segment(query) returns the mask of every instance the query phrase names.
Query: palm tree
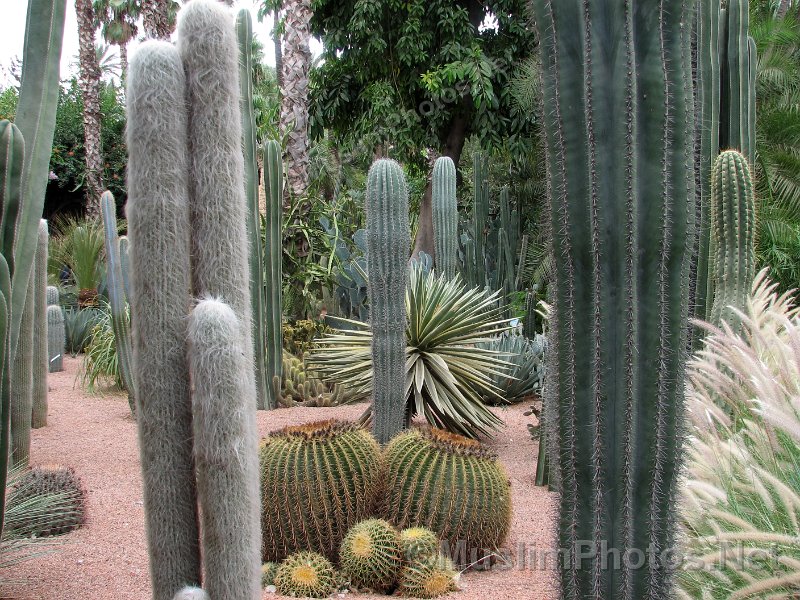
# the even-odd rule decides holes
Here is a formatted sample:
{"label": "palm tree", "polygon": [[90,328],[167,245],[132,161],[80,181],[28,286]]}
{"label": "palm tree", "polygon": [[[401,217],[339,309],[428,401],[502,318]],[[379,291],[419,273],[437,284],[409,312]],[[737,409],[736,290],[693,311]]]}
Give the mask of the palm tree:
{"label": "palm tree", "polygon": [[86,214],[92,217],[100,216],[100,199],[103,189],[102,173],[103,167],[101,140],[101,115],[99,91],[101,74],[95,44],[95,28],[96,22],[92,0],[75,0],[75,4],[79,37],[80,81],[83,103],[84,142],[86,166],[85,184],[86,192]]}
{"label": "palm tree", "polygon": [[140,0],[141,5],[140,9],[145,33],[146,37],[151,38],[169,40],[171,35],[174,30],[176,22],[176,18],[179,6],[175,0]]}
{"label": "palm tree", "polygon": [[310,22],[312,15],[310,0],[288,0],[284,5],[285,11],[283,43],[282,49],[281,102],[280,124],[285,143],[285,155],[288,189],[295,197],[305,196],[309,184],[308,169],[309,153],[308,130],[309,100],[309,75],[311,63],[310,40]]}
{"label": "palm tree", "polygon": [[95,15],[102,28],[102,34],[106,42],[119,46],[121,73],[122,82],[126,79],[128,61],[127,57],[127,44],[136,37],[138,30],[137,22],[141,11],[140,0],[94,0],[94,7]]}

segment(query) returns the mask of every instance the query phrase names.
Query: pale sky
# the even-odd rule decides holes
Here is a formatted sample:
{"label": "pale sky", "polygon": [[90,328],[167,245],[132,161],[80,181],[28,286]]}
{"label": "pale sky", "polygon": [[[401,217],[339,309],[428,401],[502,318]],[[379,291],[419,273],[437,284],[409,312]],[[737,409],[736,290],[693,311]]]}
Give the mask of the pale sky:
{"label": "pale sky", "polygon": [[[27,7],[27,0],[0,0],[0,63],[0,89],[11,83],[7,70],[14,58],[22,58]],[[75,15],[74,0],[67,0],[67,8],[61,66],[61,80],[67,79],[72,73],[77,74],[78,48],[77,24]],[[274,48],[270,34],[272,30],[272,19],[266,19],[260,24],[256,18],[260,0],[235,0],[235,10],[248,7],[253,17],[254,32],[264,46],[266,63],[275,66]],[[317,57],[321,51],[321,46],[318,41],[311,39],[312,53]],[[129,56],[133,51],[137,42],[133,41],[129,46]],[[98,30],[96,40],[102,42],[102,36]]]}

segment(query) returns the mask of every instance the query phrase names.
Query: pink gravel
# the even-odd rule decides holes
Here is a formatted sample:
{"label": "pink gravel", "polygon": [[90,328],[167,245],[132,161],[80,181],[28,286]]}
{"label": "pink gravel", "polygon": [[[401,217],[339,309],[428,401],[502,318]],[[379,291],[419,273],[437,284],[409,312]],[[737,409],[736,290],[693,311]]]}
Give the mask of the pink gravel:
{"label": "pink gravel", "polygon": [[[31,455],[33,465],[64,465],[73,467],[83,481],[88,493],[88,521],[81,529],[63,537],[52,553],[32,559],[0,573],[0,581],[13,579],[20,584],[0,584],[0,598],[80,600],[146,600],[150,594],[140,471],[135,422],[130,417],[126,397],[118,392],[102,396],[85,394],[76,379],[81,359],[65,358],[65,372],[50,375],[48,427],[33,431]],[[467,572],[461,577],[459,590],[446,598],[469,600],[546,600],[558,598],[553,560],[544,567],[540,564],[541,552],[554,547],[554,527],[557,509],[555,495],[534,485],[537,445],[530,440],[526,427],[531,418],[523,415],[528,406],[524,405],[495,409],[507,425],[489,444],[496,450],[510,477],[514,515],[507,547],[513,558],[513,565],[484,572]],[[356,418],[364,410],[362,405],[334,408],[297,408],[258,413],[259,428],[261,435],[286,425],[328,418]],[[369,599],[382,597],[347,593],[346,597]],[[284,597],[264,592],[264,600]]]}

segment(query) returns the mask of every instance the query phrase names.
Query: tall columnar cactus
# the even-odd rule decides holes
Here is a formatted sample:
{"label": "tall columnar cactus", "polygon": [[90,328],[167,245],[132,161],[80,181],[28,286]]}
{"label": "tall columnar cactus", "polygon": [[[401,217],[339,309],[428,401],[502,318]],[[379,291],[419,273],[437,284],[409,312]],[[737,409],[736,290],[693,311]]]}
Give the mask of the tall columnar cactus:
{"label": "tall columnar cactus", "polygon": [[692,0],[630,2],[621,0],[534,0],[534,6],[541,42],[550,200],[549,216],[555,268],[549,353],[554,356],[547,373],[557,404],[556,428],[547,428],[548,439],[554,436],[560,487],[559,547],[568,551],[561,567],[562,599],[611,598],[657,599],[670,597],[670,553],[674,546],[687,331],[689,266],[694,239],[695,205],[693,157],[694,141],[691,35]]}
{"label": "tall columnar cactus", "polygon": [[185,97],[185,73],[177,48],[168,42],[148,41],[132,56],[128,77],[128,224],[131,243],[131,300],[134,370],[137,391],[137,410],[153,600],[171,600],[180,588],[200,583],[200,559],[198,521],[192,442],[192,422],[187,350],[187,318],[190,308],[190,254],[188,124]]}
{"label": "tall columnar cactus", "polygon": [[252,312],[250,288],[249,245],[240,241],[248,240],[246,228],[247,210],[244,179],[244,159],[242,149],[242,123],[239,98],[238,44],[233,22],[227,10],[218,2],[210,0],[192,1],[184,7],[178,27],[178,47],[187,76],[186,85],[189,110],[190,186],[190,216],[193,295],[198,298],[209,296],[221,299],[233,309],[242,326],[246,363],[254,368],[252,336]]}
{"label": "tall columnar cactus", "polygon": [[472,229],[474,262],[472,274],[474,278],[472,285],[483,288],[486,284],[485,250],[486,244],[486,230],[488,226],[489,212],[488,165],[481,153],[477,152],[473,158],[473,212]]}
{"label": "tall columnar cactus", "polygon": [[19,339],[12,366],[10,383],[11,387],[11,464],[26,467],[29,461],[30,443],[30,433],[32,422],[33,394],[33,358],[35,303],[35,279],[33,271],[28,282],[28,289],[22,317]]}
{"label": "tall columnar cactus", "polygon": [[32,380],[32,417],[31,424],[32,428],[40,428],[46,426],[47,422],[48,400],[48,390],[47,375],[49,371],[48,356],[47,309],[47,278],[48,246],[49,238],[47,220],[41,219],[39,229],[39,236],[35,259],[34,269],[32,273],[34,293],[33,304],[33,355],[31,376]]}
{"label": "tall columnar cactus", "polygon": [[719,151],[721,74],[720,65],[720,0],[699,0],[696,5],[695,33],[697,48],[697,88],[696,97],[698,150],[696,156],[699,184],[696,191],[697,244],[696,275],[692,283],[693,291],[694,314],[701,319],[707,318],[713,298],[713,291],[710,287],[709,266],[711,261],[710,244],[711,170]]}
{"label": "tall columnar cactus", "polygon": [[458,215],[456,193],[456,169],[451,158],[444,156],[437,159],[434,165],[432,183],[432,204],[435,253],[434,258],[437,271],[444,274],[447,278],[452,279],[456,273],[456,255],[458,248]]}
{"label": "tall columnar cactus", "polygon": [[[282,312],[282,219],[283,173],[282,154],[280,144],[276,141],[271,140],[266,142],[264,152],[266,204],[265,219],[266,241],[265,253],[266,259],[266,319],[265,323],[266,367],[268,381],[273,381],[275,377],[280,379],[283,375],[282,351],[283,343]],[[274,388],[270,386],[269,406],[277,407],[278,397],[273,393]]]}
{"label": "tall columnar cactus", "polygon": [[198,493],[201,505],[204,566],[204,587],[211,598],[224,598],[228,600],[252,600],[260,596],[261,542],[258,461],[258,436],[254,406],[256,391],[250,365],[246,363],[240,323],[232,310],[224,303],[214,299],[204,299],[193,309],[189,325],[189,366],[193,386],[192,401],[194,422],[194,450],[197,469]]}
{"label": "tall columnar cactus", "polygon": [[723,320],[737,329],[741,323],[734,309],[745,310],[755,273],[755,205],[753,184],[747,160],[741,153],[733,150],[722,152],[716,160],[712,174],[712,192],[711,225],[714,250],[713,274],[715,285],[715,294],[710,320],[718,326]]}
{"label": "tall columnar cactus", "polygon": [[253,106],[252,55],[253,39],[251,15],[249,9],[241,9],[237,16],[236,25],[239,53],[239,78],[244,157],[246,205],[246,216],[249,246],[249,270],[250,292],[252,304],[252,336],[255,365],[257,403],[258,409],[269,409],[277,407],[271,396],[271,378],[268,370],[266,320],[269,315],[266,303],[264,260],[261,236],[259,205],[259,176],[255,119]]}
{"label": "tall columnar cactus", "polygon": [[116,216],[116,205],[113,195],[107,191],[102,194],[101,201],[101,209],[104,226],[104,238],[107,273],[107,282],[115,344],[120,373],[128,395],[128,400],[131,411],[135,414],[136,387],[133,374],[132,351],[130,336],[130,322],[128,314],[128,302],[124,284],[120,246]]}
{"label": "tall columnar cactus", "polygon": [[749,0],[728,0],[726,11],[722,11],[722,30],[724,34],[721,44],[722,58],[721,111],[720,150],[735,149],[740,151],[752,166],[755,156],[755,131],[754,122],[756,95],[755,85],[756,57],[755,45],[749,36]]}
{"label": "tall columnar cactus", "polygon": [[131,296],[130,270],[129,247],[129,241],[127,236],[121,236],[119,239],[119,246],[120,264],[124,289],[125,295],[129,300]]}
{"label": "tall columnar cactus", "polygon": [[65,349],[65,328],[63,311],[60,305],[56,302],[55,304],[49,304],[47,308],[47,326],[48,348],[48,356],[49,372],[53,373],[63,371],[63,357]]}
{"label": "tall columnar cactus", "polygon": [[366,196],[368,293],[370,305],[370,322],[373,334],[372,347],[373,369],[373,432],[380,443],[386,443],[405,426],[407,413],[405,389],[406,319],[405,294],[410,236],[408,216],[408,192],[401,166],[393,160],[382,159],[375,162],[369,170]]}

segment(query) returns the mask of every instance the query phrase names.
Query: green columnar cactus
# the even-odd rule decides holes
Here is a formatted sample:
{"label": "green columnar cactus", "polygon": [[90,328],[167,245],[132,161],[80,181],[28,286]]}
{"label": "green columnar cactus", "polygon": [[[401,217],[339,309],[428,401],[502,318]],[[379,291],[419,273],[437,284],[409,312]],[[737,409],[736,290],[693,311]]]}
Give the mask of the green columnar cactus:
{"label": "green columnar cactus", "polygon": [[[667,559],[675,541],[687,333],[689,265],[694,241],[695,211],[691,23],[693,0],[622,2],[615,0],[535,0],[533,4],[541,39],[547,153],[550,195],[549,220],[555,265],[547,384],[556,400],[555,431],[547,423],[547,436],[558,444],[556,478],[560,486],[559,547],[568,551],[560,569],[562,599],[669,598],[671,567]],[[629,559],[643,555],[643,564]]]}
{"label": "green columnar cactus", "polygon": [[342,542],[340,553],[340,562],[342,570],[356,587],[365,588],[384,593],[396,584],[403,561],[403,554],[399,536],[395,528],[389,522],[379,519],[370,519],[356,524],[350,529]]}
{"label": "green columnar cactus", "polygon": [[438,273],[443,273],[448,279],[452,279],[456,273],[456,255],[458,248],[458,215],[456,193],[456,169],[451,158],[444,156],[437,159],[434,165],[432,184],[432,203],[435,252],[434,258]]}
{"label": "green columnar cactus", "polygon": [[35,305],[35,273],[31,273],[22,319],[17,351],[14,358],[11,374],[11,434],[12,438],[11,451],[11,464],[16,465],[27,466],[29,461],[30,443],[30,433],[32,421],[33,393],[33,356]]}
{"label": "green columnar cactus", "polygon": [[373,364],[373,432],[380,443],[386,443],[405,426],[407,417],[405,389],[406,318],[405,295],[410,234],[408,216],[408,193],[402,169],[395,161],[382,159],[375,162],[369,170],[366,196],[368,293],[370,305],[370,322],[373,334],[372,348]]}
{"label": "green columnar cactus", "polygon": [[59,292],[57,286],[46,286],[46,302],[47,306],[59,304]]}
{"label": "green columnar cactus", "polygon": [[472,251],[474,256],[473,275],[472,285],[482,288],[486,286],[486,270],[485,261],[486,231],[489,215],[488,169],[488,165],[481,153],[476,152],[473,158],[473,211],[472,230],[473,244]]}
{"label": "green columnar cactus", "polygon": [[47,425],[48,394],[47,373],[49,372],[48,355],[47,308],[47,278],[48,244],[49,238],[47,220],[40,220],[39,237],[36,253],[34,268],[32,273],[34,293],[33,304],[33,354],[31,375],[32,379],[32,408],[31,427],[35,429],[43,427]]}
{"label": "green columnar cactus", "polygon": [[116,215],[116,205],[114,197],[109,191],[102,193],[101,202],[101,210],[104,227],[104,238],[107,272],[107,282],[115,344],[121,377],[128,394],[128,401],[132,414],[135,414],[135,407],[136,390],[133,372],[132,357],[132,350],[130,336],[130,322],[128,316],[128,302],[124,285],[120,247]]}
{"label": "green columnar cactus", "polygon": [[187,76],[187,97],[189,109],[190,187],[190,218],[193,295],[198,298],[209,296],[221,299],[233,309],[242,326],[246,363],[254,367],[252,335],[252,310],[250,292],[249,247],[246,227],[247,219],[242,141],[242,122],[239,102],[238,47],[234,24],[226,8],[218,2],[210,0],[195,0],[182,9],[182,17],[178,26],[178,47]]}
{"label": "green columnar cactus", "polygon": [[291,555],[278,567],[275,576],[275,585],[278,592],[283,595],[300,598],[327,598],[336,590],[336,573],[334,567],[328,559],[316,552],[302,551]]}
{"label": "green columnar cactus", "polygon": [[381,456],[379,446],[368,432],[354,424],[334,421],[325,421],[282,429],[263,440],[260,454],[262,513],[262,557],[264,561],[278,561],[298,550],[314,550],[335,561],[342,540],[351,526],[371,515],[375,495],[380,483]]}
{"label": "green columnar cactus", "polygon": [[712,175],[712,197],[711,222],[713,245],[716,251],[713,263],[713,275],[715,283],[715,294],[710,321],[718,325],[724,321],[736,329],[740,326],[740,320],[736,312],[745,310],[755,273],[755,205],[753,184],[747,160],[742,153],[732,150],[721,153],[715,163]]}
{"label": "green columnar cactus", "polygon": [[253,102],[252,61],[253,36],[250,10],[243,9],[238,12],[236,23],[236,31],[238,40],[240,101],[244,155],[246,206],[246,218],[249,246],[249,269],[250,293],[252,304],[252,329],[253,355],[255,362],[257,401],[258,408],[263,410],[277,407],[270,397],[271,376],[267,369],[268,359],[266,355],[266,321],[267,316],[264,255],[262,246],[259,207],[259,172],[256,153],[257,141]]}
{"label": "green columnar cactus", "polygon": [[697,250],[696,277],[692,283],[694,289],[693,297],[694,313],[699,319],[706,319],[710,311],[713,294],[709,272],[709,266],[711,261],[710,238],[711,170],[719,151],[721,74],[720,67],[720,0],[699,0],[697,4],[696,26],[697,52],[697,82],[696,105],[698,116],[699,151],[696,155],[699,183],[696,194],[697,202],[696,212],[698,245]]}
{"label": "green columnar cactus", "polygon": [[48,356],[49,372],[53,373],[63,371],[63,357],[65,349],[65,327],[63,309],[57,304],[50,304],[47,308],[47,326],[48,348]]}
{"label": "green columnar cactus", "polygon": [[186,344],[190,296],[189,159],[187,149],[187,121],[184,68],[176,48],[168,42],[149,41],[141,45],[130,62],[127,86],[128,122],[128,225],[131,242],[131,307],[135,379],[137,390],[137,415],[144,488],[144,503],[154,600],[171,600],[184,585],[200,583],[200,553],[192,439],[192,420]]}
{"label": "green columnar cactus", "polygon": [[131,296],[130,271],[129,250],[129,241],[126,235],[119,238],[119,246],[120,264],[125,295],[129,300]]}
{"label": "green columnar cactus", "polygon": [[431,529],[449,546],[449,551],[460,565],[474,562],[502,545],[510,529],[511,509],[510,487],[505,471],[489,450],[476,441],[441,430],[430,429],[405,431],[394,438],[387,447],[384,455],[385,467],[380,515],[401,529],[413,525],[422,525]]}
{"label": "green columnar cactus", "polygon": [[728,0],[727,9],[722,12],[724,38],[721,43],[722,59],[721,118],[723,124],[720,131],[720,150],[738,149],[752,165],[755,157],[755,140],[754,115],[756,98],[755,81],[756,59],[755,44],[750,42],[749,31],[749,0]]}
{"label": "green columnar cactus", "polygon": [[[266,197],[265,227],[266,231],[266,277],[267,285],[265,333],[266,349],[266,370],[268,378],[283,377],[282,357],[283,340],[282,317],[282,204],[283,192],[283,171],[281,147],[278,142],[271,140],[266,142],[264,152],[265,187]],[[269,398],[271,407],[277,406],[277,395]]]}
{"label": "green columnar cactus", "polygon": [[199,302],[192,312],[189,324],[189,369],[193,389],[192,396],[194,440],[198,493],[201,507],[204,567],[204,587],[211,598],[224,598],[228,600],[252,600],[260,595],[261,535],[259,524],[260,505],[258,471],[258,437],[255,409],[255,381],[251,366],[246,362],[240,322],[229,306],[215,299],[204,299]]}

